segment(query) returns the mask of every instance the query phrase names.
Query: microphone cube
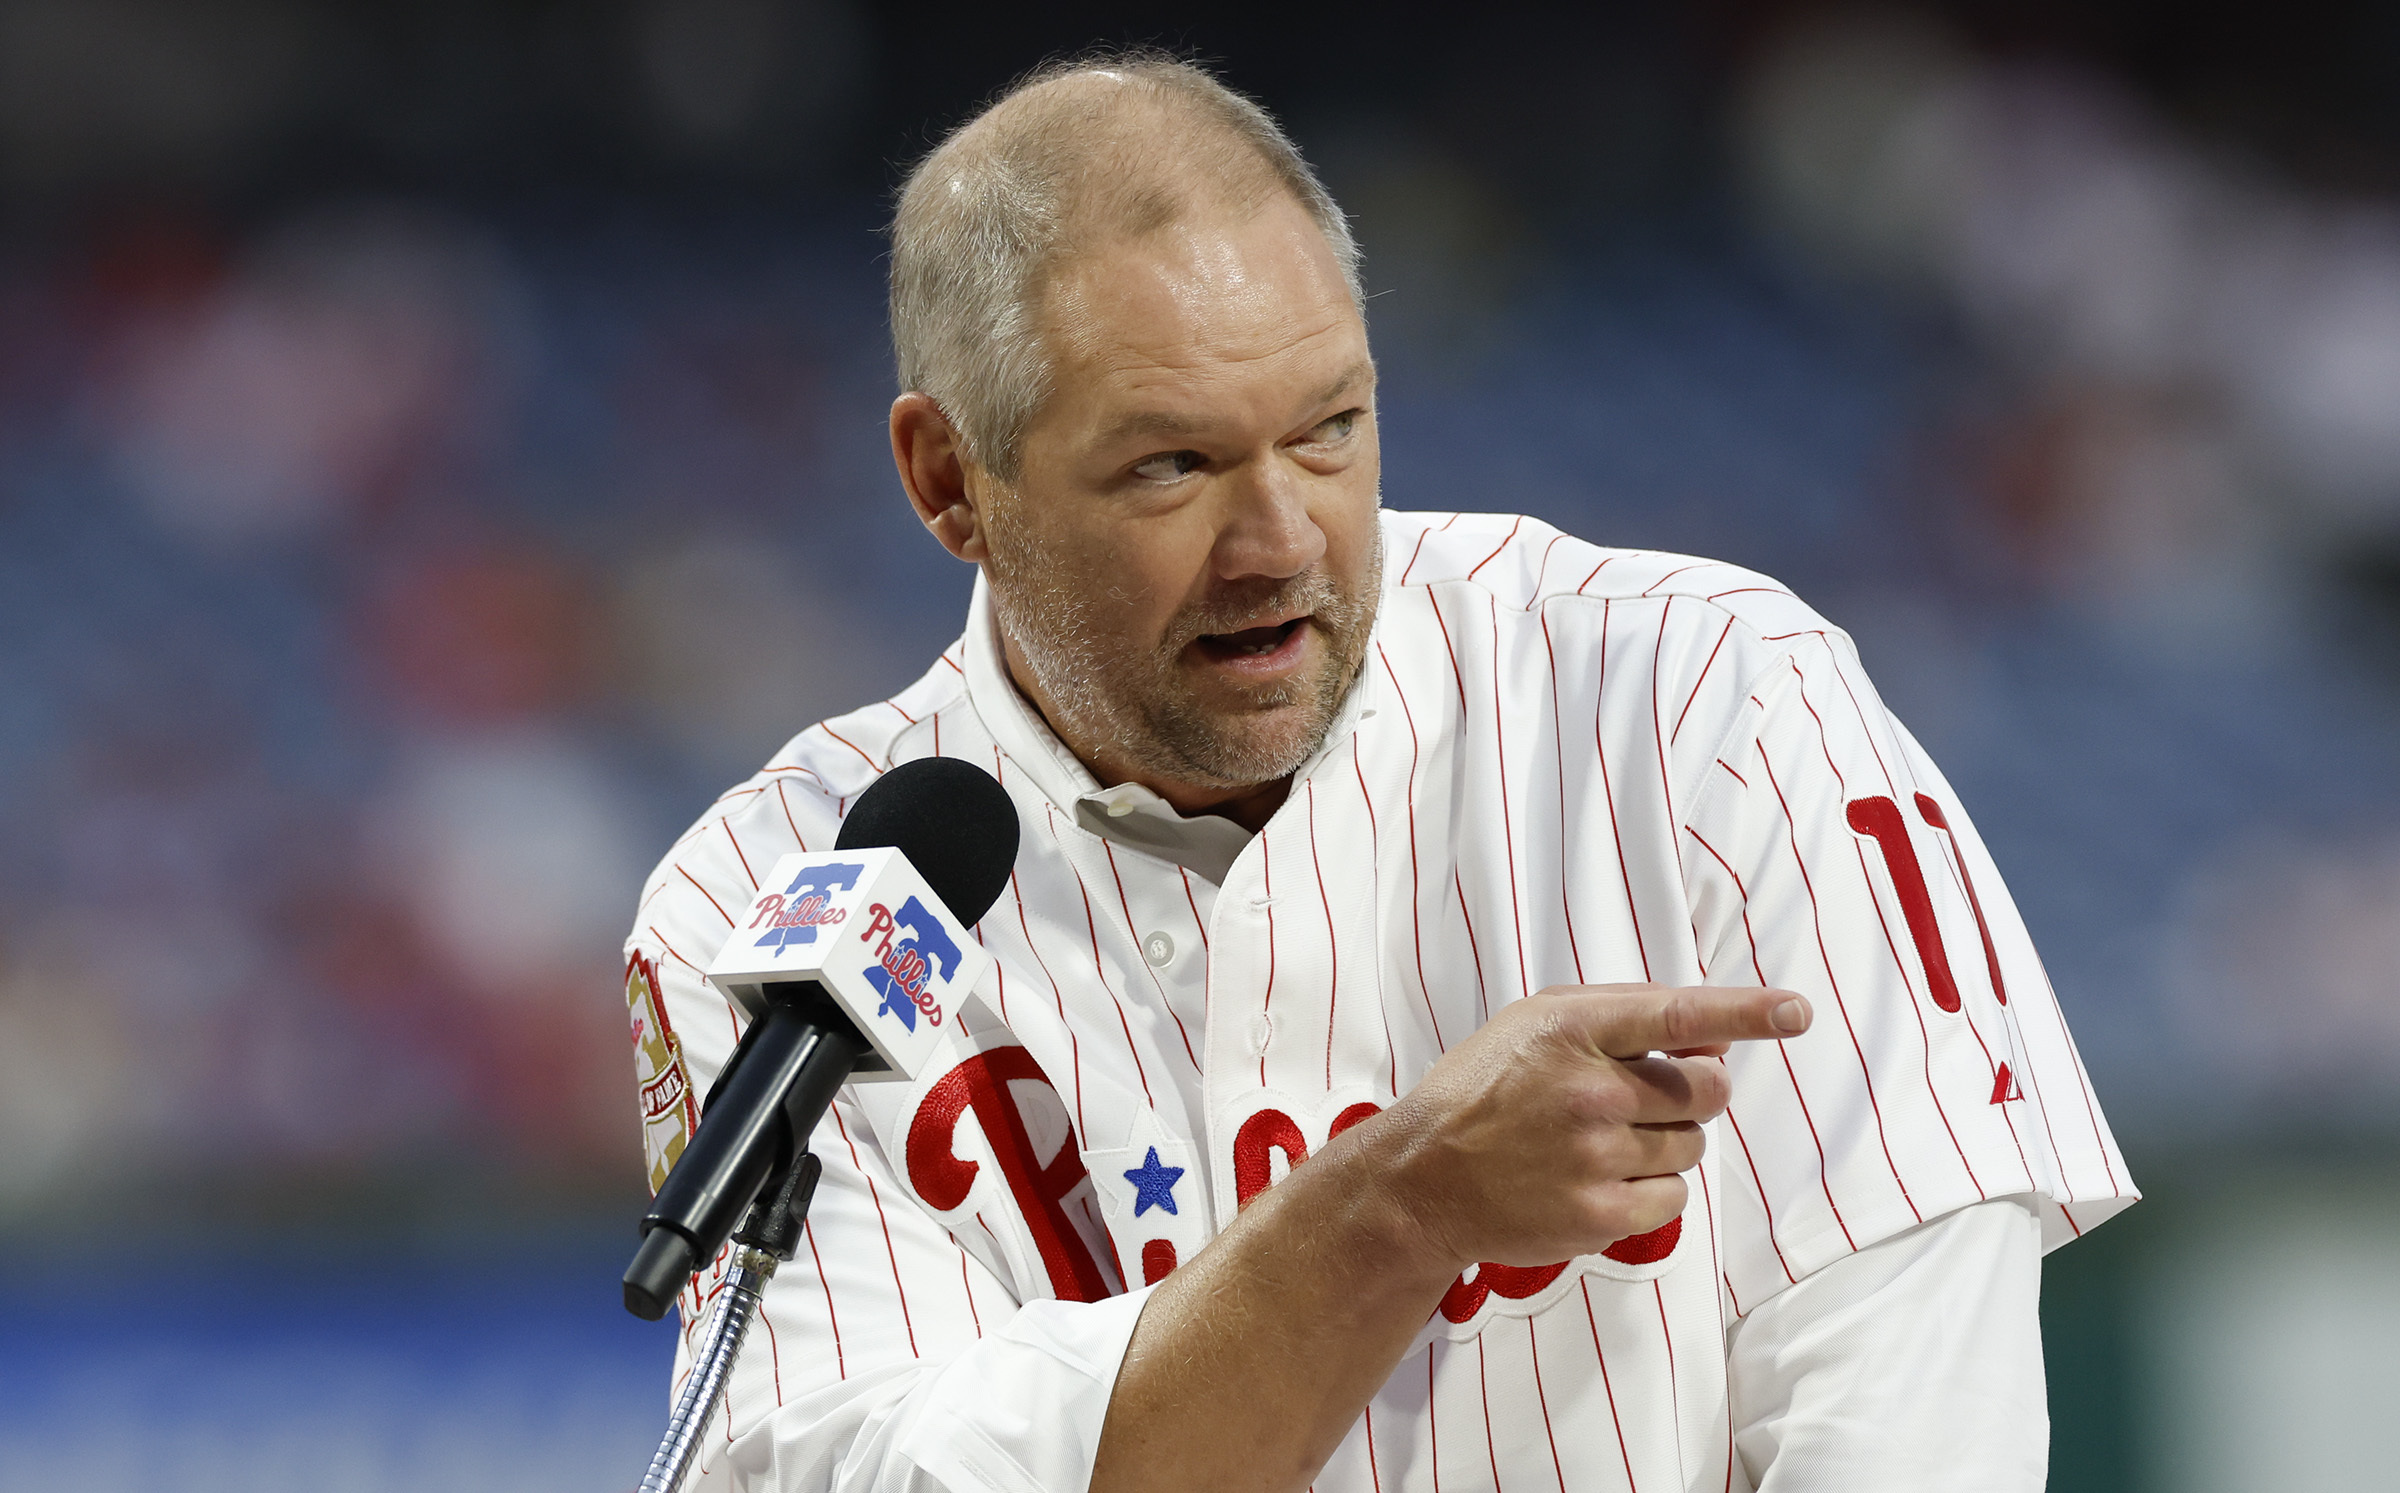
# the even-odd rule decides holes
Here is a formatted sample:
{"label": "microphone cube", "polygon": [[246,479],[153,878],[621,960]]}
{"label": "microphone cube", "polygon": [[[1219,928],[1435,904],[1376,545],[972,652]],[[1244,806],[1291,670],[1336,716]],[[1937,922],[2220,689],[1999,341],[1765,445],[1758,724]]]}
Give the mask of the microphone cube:
{"label": "microphone cube", "polygon": [[792,853],[779,858],[705,974],[708,981],[754,1019],[763,1009],[770,985],[813,982],[838,1004],[873,1049],[852,1073],[856,1082],[914,1079],[940,1044],[963,999],[984,976],[991,959],[967,929],[960,926],[900,850],[883,848]]}

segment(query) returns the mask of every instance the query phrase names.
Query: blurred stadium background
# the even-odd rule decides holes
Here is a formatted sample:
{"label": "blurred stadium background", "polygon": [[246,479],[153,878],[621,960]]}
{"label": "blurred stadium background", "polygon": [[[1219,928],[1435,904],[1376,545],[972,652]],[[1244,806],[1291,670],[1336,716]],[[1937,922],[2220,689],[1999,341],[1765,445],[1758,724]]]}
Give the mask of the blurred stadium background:
{"label": "blurred stadium background", "polygon": [[2149,1202],[2050,1264],[2056,1489],[2386,1488],[2383,1350],[2400,1335],[2400,98],[2400,13],[2388,7],[2088,5],[1478,7],[1443,21],[1267,6],[866,7],[846,1],[0,0],[0,1187],[0,1490],[630,1488],[663,1421],[668,1336],[621,1313],[615,1284],[643,1198],[616,951],[638,879],[677,829],[801,725],[907,681],[957,629],[969,578],[915,529],[888,470],[877,226],[899,167],[1016,70],[1091,41],[1158,41],[1206,55],[1284,114],[1361,227],[1385,380],[1388,503],[1530,511],[1603,542],[1704,551],[1780,574],[1840,623],[1976,813],[2046,956]]}

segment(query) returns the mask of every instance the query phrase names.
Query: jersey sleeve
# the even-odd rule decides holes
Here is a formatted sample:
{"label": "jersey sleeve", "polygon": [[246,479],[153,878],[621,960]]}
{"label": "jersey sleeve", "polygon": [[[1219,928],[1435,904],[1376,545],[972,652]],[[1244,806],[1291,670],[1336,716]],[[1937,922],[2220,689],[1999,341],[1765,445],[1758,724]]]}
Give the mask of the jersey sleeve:
{"label": "jersey sleeve", "polygon": [[1728,1203],[1726,1284],[1743,1311],[1832,1260],[1970,1203],[2023,1193],[2037,1197],[2047,1248],[2079,1234],[2136,1197],[2039,960],[1998,873],[1947,781],[1878,700],[1845,636],[1825,628],[1786,639],[1746,681],[1715,751],[1685,801],[1683,863],[1698,950],[1709,983],[1773,985],[1806,994],[1816,1010],[1811,1031],[1789,1042],[1738,1044],[1727,1059],[1735,1096],[1718,1132]]}
{"label": "jersey sleeve", "polygon": [[[861,1105],[845,1090],[810,1141],[824,1168],[796,1256],[776,1274],[731,1375],[725,1407],[705,1433],[697,1487],[887,1493],[932,1489],[1042,1493],[1086,1487],[1117,1370],[1147,1292],[1087,1304],[1024,1300],[1012,1285],[961,1245],[904,1187]],[[703,1097],[739,1040],[740,1015],[699,973],[732,927],[724,909],[745,905],[755,890],[747,874],[795,845],[774,840],[775,815],[747,823],[738,812],[706,821],[678,843],[652,881],[627,946],[628,991],[651,1187],[660,1185],[697,1123]],[[730,1267],[724,1250],[679,1298],[680,1336],[671,1397],[681,1390]]]}

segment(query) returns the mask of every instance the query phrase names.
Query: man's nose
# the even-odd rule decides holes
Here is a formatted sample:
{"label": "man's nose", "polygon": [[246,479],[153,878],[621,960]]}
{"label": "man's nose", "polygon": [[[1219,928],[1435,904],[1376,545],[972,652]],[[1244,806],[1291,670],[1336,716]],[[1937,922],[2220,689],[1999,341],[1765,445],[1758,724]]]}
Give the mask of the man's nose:
{"label": "man's nose", "polygon": [[1302,573],[1324,556],[1327,546],[1325,535],[1309,511],[1306,484],[1273,457],[1246,464],[1225,487],[1227,505],[1212,559],[1221,579],[1261,576],[1283,579]]}

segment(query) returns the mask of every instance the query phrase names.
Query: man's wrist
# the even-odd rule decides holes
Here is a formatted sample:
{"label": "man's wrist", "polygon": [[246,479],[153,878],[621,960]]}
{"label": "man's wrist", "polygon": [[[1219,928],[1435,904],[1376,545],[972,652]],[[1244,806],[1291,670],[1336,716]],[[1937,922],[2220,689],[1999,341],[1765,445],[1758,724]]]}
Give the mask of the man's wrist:
{"label": "man's wrist", "polygon": [[1387,1112],[1336,1139],[1317,1159],[1322,1170],[1314,1181],[1326,1191],[1333,1226],[1345,1253],[1360,1262],[1361,1272],[1398,1293],[1435,1299],[1470,1261],[1456,1250],[1421,1188],[1412,1185],[1405,1160],[1410,1148],[1389,1133],[1403,1122]]}

